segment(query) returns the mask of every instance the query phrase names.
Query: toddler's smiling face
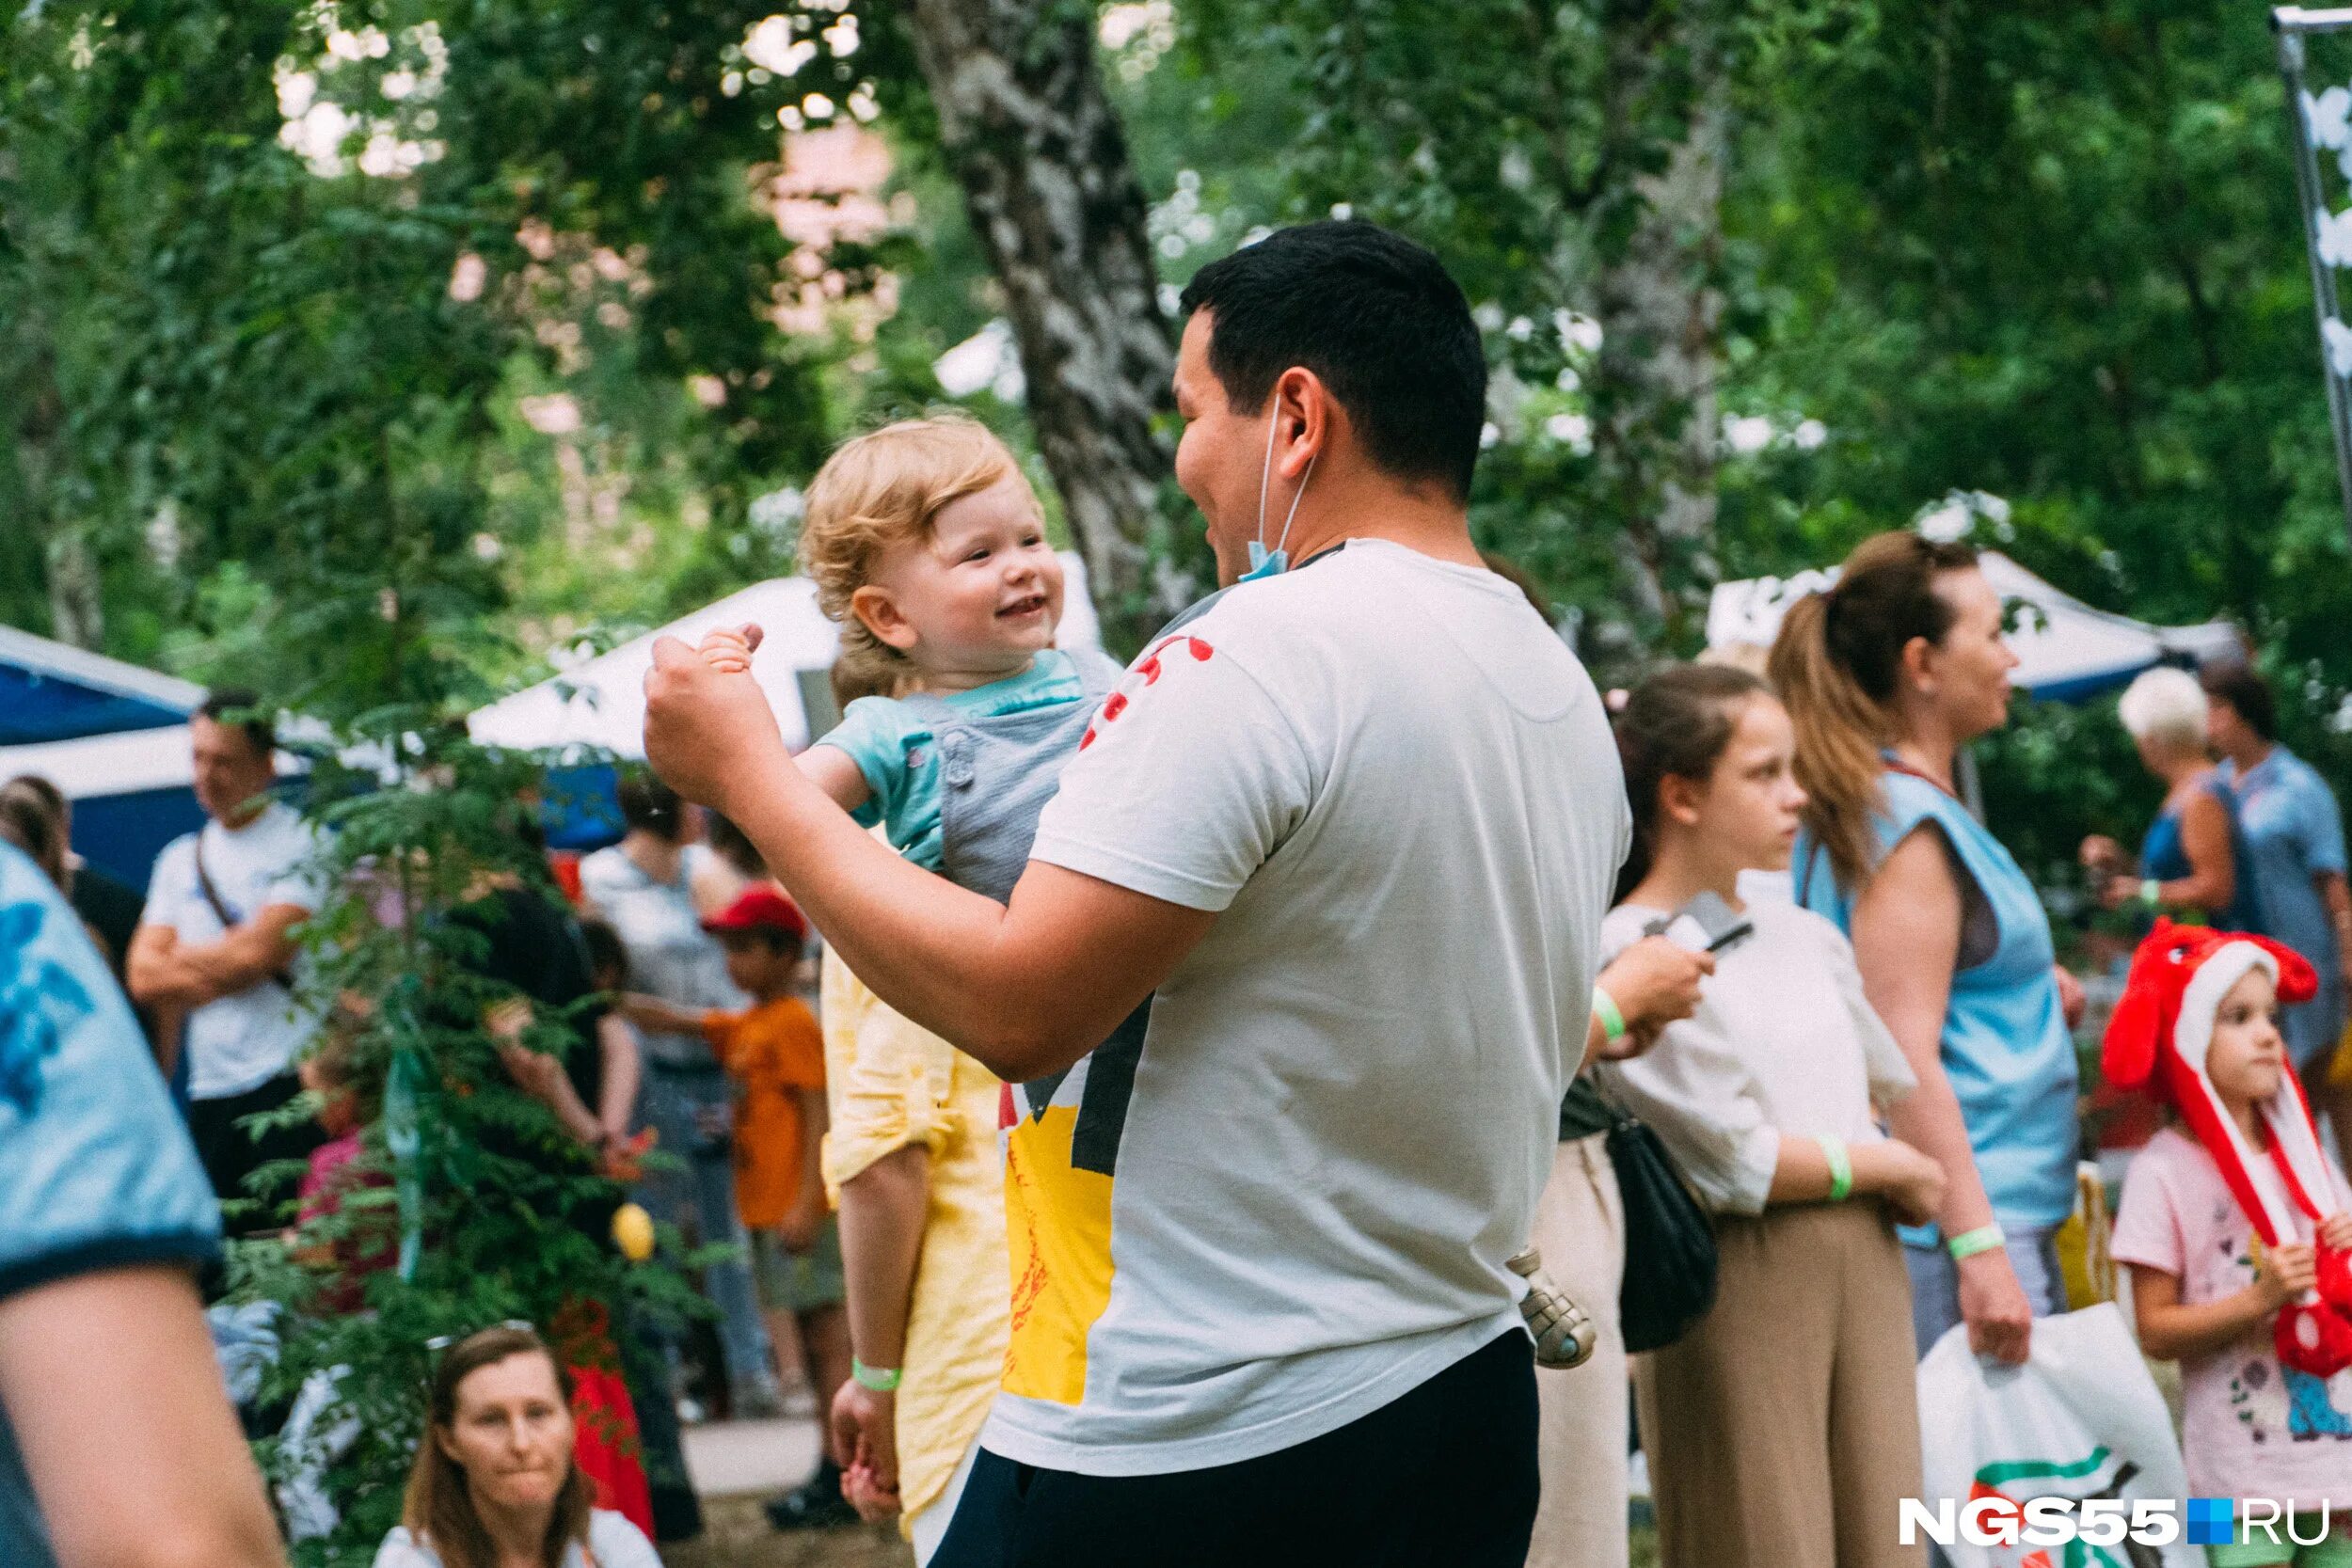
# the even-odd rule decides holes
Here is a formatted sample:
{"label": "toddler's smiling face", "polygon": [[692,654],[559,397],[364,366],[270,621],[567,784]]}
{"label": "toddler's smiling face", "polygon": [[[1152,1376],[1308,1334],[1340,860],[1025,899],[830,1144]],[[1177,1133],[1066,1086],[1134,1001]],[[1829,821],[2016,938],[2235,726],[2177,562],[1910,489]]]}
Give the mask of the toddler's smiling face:
{"label": "toddler's smiling face", "polygon": [[1013,474],[984,489],[955,499],[941,509],[924,535],[885,548],[866,585],[852,597],[852,609],[880,640],[904,653],[932,689],[957,689],[1002,679],[1026,670],[1036,653],[1052,645],[1063,605],[1064,575],[1029,490]]}

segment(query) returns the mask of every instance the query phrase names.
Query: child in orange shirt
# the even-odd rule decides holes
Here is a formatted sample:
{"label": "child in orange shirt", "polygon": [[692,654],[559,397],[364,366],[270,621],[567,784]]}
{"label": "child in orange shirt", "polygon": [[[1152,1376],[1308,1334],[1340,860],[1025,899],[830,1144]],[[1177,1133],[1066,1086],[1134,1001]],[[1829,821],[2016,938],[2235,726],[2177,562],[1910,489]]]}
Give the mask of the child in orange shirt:
{"label": "child in orange shirt", "polygon": [[[828,1210],[820,1172],[821,1142],[827,1127],[822,1035],[814,1014],[792,991],[808,929],[800,910],[771,885],[755,885],[703,925],[723,943],[731,981],[754,998],[754,1006],[739,1012],[685,1008],[633,993],[622,1007],[632,1023],[651,1030],[702,1033],[739,1086],[735,1139],[738,1203],[752,1243],[755,1278],[775,1344],[802,1343],[818,1410],[825,1411],[850,1370],[842,1267],[835,1222]],[[816,1479],[837,1497],[837,1470],[829,1457]]]}

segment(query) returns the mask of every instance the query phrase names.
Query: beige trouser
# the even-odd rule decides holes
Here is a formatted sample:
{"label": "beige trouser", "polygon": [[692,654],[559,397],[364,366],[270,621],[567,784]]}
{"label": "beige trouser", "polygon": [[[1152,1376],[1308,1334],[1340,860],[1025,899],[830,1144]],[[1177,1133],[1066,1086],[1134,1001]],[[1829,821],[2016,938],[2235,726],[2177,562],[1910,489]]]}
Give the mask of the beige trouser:
{"label": "beige trouser", "polygon": [[1908,1275],[1891,1225],[1875,1203],[1783,1208],[1761,1216],[1718,1218],[1719,1283],[1716,1306],[1680,1341],[1642,1357],[1635,1374],[1644,1442],[1650,1460],[1661,1568],[1920,1568],[1924,1548],[1897,1544],[1898,1498],[1918,1496],[1922,1482]]}
{"label": "beige trouser", "polygon": [[1530,1568],[1627,1568],[1629,1404],[1627,1360],[1617,1315],[1624,1244],[1621,1203],[1603,1132],[1557,1146],[1552,1172],[1539,1202],[1534,1238],[1549,1275],[1593,1319],[1597,1346],[1587,1363],[1571,1370],[1538,1370],[1540,1498],[1528,1560]]}

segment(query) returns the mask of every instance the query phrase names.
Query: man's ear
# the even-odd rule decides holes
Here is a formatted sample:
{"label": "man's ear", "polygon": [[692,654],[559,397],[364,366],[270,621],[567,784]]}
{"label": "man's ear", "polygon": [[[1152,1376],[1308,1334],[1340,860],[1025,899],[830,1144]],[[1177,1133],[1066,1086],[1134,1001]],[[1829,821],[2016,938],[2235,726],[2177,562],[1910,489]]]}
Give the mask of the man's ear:
{"label": "man's ear", "polygon": [[915,628],[905,619],[889,591],[868,583],[854,590],[850,601],[850,610],[872,635],[886,645],[904,653],[912,650],[920,640]]}
{"label": "man's ear", "polygon": [[1327,453],[1345,419],[1344,411],[1320,376],[1307,368],[1295,365],[1278,376],[1272,391],[1277,424],[1276,472],[1293,483],[1303,479],[1310,463]]}

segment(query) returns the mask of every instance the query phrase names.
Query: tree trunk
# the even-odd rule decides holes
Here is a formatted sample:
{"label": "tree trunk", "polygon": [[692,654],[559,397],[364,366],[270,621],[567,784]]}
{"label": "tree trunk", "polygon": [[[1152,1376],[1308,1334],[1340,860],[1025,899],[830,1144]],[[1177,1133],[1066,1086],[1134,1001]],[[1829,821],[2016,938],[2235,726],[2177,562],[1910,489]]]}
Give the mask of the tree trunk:
{"label": "tree trunk", "polygon": [[914,0],[912,24],[915,51],[939,120],[942,143],[1003,293],[1018,346],[1036,437],[1087,564],[1107,633],[1132,643],[1182,602],[1183,588],[1146,581],[1147,546],[1160,487],[1172,472],[1171,456],[1154,431],[1152,418],[1171,406],[1172,343],[1146,229],[1147,202],[1130,164],[1122,129],[1096,71],[1093,5],[1061,0]]}
{"label": "tree trunk", "polygon": [[1721,246],[1721,199],[1727,113],[1710,7],[1612,6],[1608,49],[1619,64],[1605,110],[1613,141],[1647,165],[1661,121],[1680,127],[1661,166],[1629,181],[1622,242],[1606,248],[1593,295],[1603,334],[1593,388],[1610,498],[1623,521],[1636,610],[1671,642],[1679,642],[1718,573],[1714,546],[1719,413],[1714,391],[1722,302],[1715,279]]}
{"label": "tree trunk", "polygon": [[64,530],[51,536],[45,549],[53,634],[56,641],[95,652],[102,648],[104,635],[103,580],[99,563],[87,542],[79,532]]}
{"label": "tree trunk", "polygon": [[20,356],[27,368],[13,435],[29,531],[40,546],[54,639],[87,650],[100,650],[104,638],[102,570],[87,537],[54,515],[66,417],[56,384],[54,362],[44,343]]}

